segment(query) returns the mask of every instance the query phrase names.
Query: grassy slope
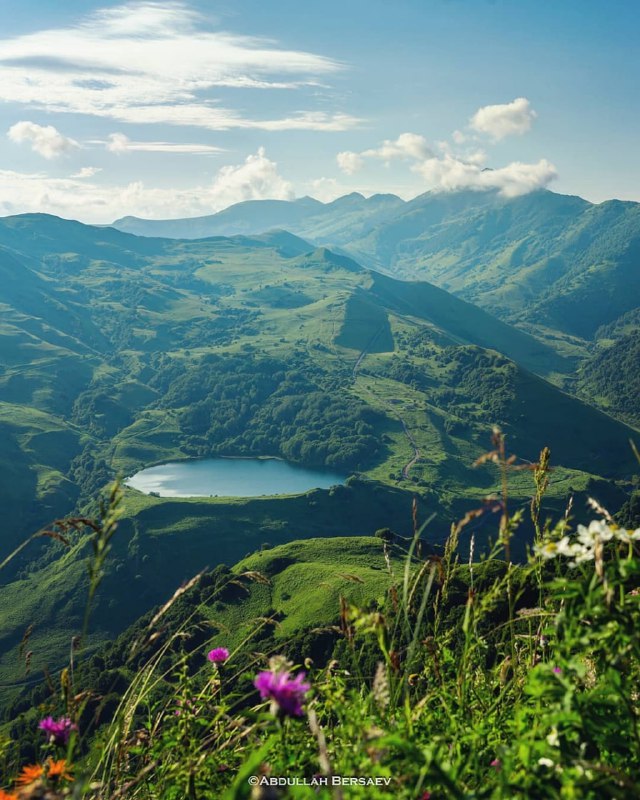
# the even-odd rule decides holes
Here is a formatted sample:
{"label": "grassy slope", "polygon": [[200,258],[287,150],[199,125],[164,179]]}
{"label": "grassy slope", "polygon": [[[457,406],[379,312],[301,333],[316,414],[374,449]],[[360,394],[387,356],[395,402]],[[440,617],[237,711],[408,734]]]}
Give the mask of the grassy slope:
{"label": "grassy slope", "polygon": [[[182,371],[196,366],[205,354],[273,356],[287,363],[311,364],[380,413],[376,434],[384,446],[379,457],[362,471],[374,481],[336,492],[252,501],[164,500],[127,492],[119,544],[95,619],[97,636],[111,636],[203,566],[234,562],[266,541],[273,544],[303,537],[366,534],[385,525],[406,531],[411,525],[411,497],[417,492],[438,515],[429,535],[441,542],[451,520],[497,487],[491,471],[469,467],[487,447],[487,430],[496,417],[472,398],[446,399],[458,381],[450,367],[459,348],[470,343],[503,350],[531,367],[556,369],[553,352],[487,315],[426,284],[407,286],[371,275],[350,261],[321,249],[306,255],[304,242],[289,235],[183,242],[141,240],[119,233],[29,215],[0,224],[0,243],[34,247],[43,274],[79,320],[108,339],[110,350],[102,353],[97,338],[90,354],[67,348],[49,352],[51,369],[41,369],[26,342],[15,346],[16,358],[1,377],[21,407],[6,406],[4,467],[13,477],[6,503],[13,532],[31,530],[29,519],[11,518],[11,511],[28,498],[40,497],[39,514],[56,516],[76,499],[68,479],[69,461],[79,453],[125,475],[146,464],[185,456],[178,414],[157,405],[161,394],[151,383],[163,363]],[[550,497],[557,507],[570,487],[582,491],[625,465],[615,461],[631,432],[524,371],[515,371],[512,408],[505,408],[503,421],[531,455],[546,442],[566,461],[554,476]],[[16,674],[16,646],[27,626],[34,621],[34,668],[61,659],[72,625],[75,633],[85,575],[74,552],[2,590],[11,610],[2,620],[5,649],[1,673],[7,681]],[[45,304],[22,325],[44,324],[57,332],[58,307]],[[592,464],[589,440],[597,428],[608,442],[608,462]],[[74,365],[67,399],[56,397],[54,379],[58,366]],[[427,336],[430,354],[411,353],[401,342],[403,336]],[[417,374],[420,383],[388,371],[394,359]],[[524,505],[530,492],[523,475],[514,500]],[[37,598],[41,585],[47,585],[47,603],[37,604],[25,598]],[[416,446],[420,453],[407,482],[401,471],[414,459]],[[545,434],[550,428],[563,444],[559,449]],[[451,418],[465,423],[455,431],[446,429]],[[372,341],[372,328],[382,329],[382,339]]]}
{"label": "grassy slope", "polygon": [[[363,606],[373,600],[382,601],[391,579],[385,563],[380,540],[370,537],[350,537],[330,540],[314,539],[290,543],[261,552],[243,560],[234,567],[234,572],[241,574],[247,571],[257,571],[269,579],[270,585],[255,583],[249,584],[247,597],[235,602],[217,605],[211,616],[211,621],[222,632],[212,642],[234,647],[238,645],[255,629],[258,619],[275,613],[280,621],[274,630],[275,638],[285,640],[302,631],[334,623],[338,620],[341,596]],[[394,560],[397,571],[401,569],[400,563]]]}
{"label": "grassy slope", "polygon": [[609,201],[596,206],[581,199],[542,191],[509,200],[492,194],[479,196],[463,192],[452,195],[426,195],[407,204],[396,217],[383,221],[363,237],[338,242],[363,263],[371,263],[404,277],[424,278],[511,321],[544,327],[586,339],[592,338],[599,326],[610,323],[640,304],[640,286],[637,269],[640,237],[640,204]]}

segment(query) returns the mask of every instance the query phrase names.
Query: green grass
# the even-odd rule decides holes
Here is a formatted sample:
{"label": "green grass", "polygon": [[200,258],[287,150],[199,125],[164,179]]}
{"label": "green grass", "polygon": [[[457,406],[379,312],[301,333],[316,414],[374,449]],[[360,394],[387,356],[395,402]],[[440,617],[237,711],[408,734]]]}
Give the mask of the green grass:
{"label": "green grass", "polygon": [[[111,636],[205,565],[231,564],[267,542],[275,546],[294,539],[369,534],[383,526],[410,533],[412,497],[418,497],[421,521],[436,512],[429,534],[433,543],[443,542],[452,520],[498,487],[494,474],[471,465],[487,448],[491,423],[501,422],[517,454],[533,460],[543,445],[550,444],[555,471],[549,496],[550,507],[558,511],[569,487],[577,492],[576,510],[587,492],[623,501],[623,491],[608,486],[609,479],[627,477],[630,463],[627,441],[633,432],[526,371],[563,375],[574,353],[537,340],[426,283],[405,284],[367,271],[324,249],[303,253],[300,244],[267,237],[180,242],[145,240],[47,218],[29,217],[0,225],[0,241],[9,247],[36,304],[26,307],[17,291],[7,292],[11,326],[0,331],[10,345],[0,371],[0,387],[11,402],[0,405],[5,524],[1,536],[5,552],[50,519],[85,507],[111,475],[126,476],[147,465],[192,456],[195,447],[181,426],[182,408],[167,408],[162,402],[182,375],[200,370],[205,357],[238,357],[252,364],[271,357],[315,381],[319,389],[373,409],[373,435],[380,446],[376,455],[358,466],[362,482],[334,492],[246,501],[156,499],[127,491],[116,561],[104,584],[102,634]],[[462,391],[455,365],[471,348],[486,354],[498,350],[519,363],[517,368],[495,360],[488,371],[511,392],[512,402],[495,410],[480,397]],[[23,631],[33,620],[59,644],[72,631],[64,616],[56,620],[49,605],[20,607],[23,590],[11,596],[18,616],[5,637],[8,666]],[[514,503],[524,508],[531,493],[523,475],[515,489]],[[118,592],[122,584],[136,588],[130,608]],[[63,595],[70,587],[51,579],[50,593]],[[28,591],[36,592],[36,578],[53,567],[39,564]],[[420,453],[406,480],[401,474],[415,456],[413,440]],[[41,260],[38,274],[20,248]],[[63,653],[58,644],[48,648],[54,661]],[[81,585],[80,573],[70,572],[70,583]],[[244,402],[242,386],[230,402]],[[71,620],[78,609],[71,603],[67,617]]]}
{"label": "green grass", "polygon": [[[257,553],[239,562],[233,569],[238,576],[248,571],[256,571],[268,578],[269,585],[247,581],[247,589],[240,600],[216,603],[210,617],[212,624],[221,631],[212,641],[211,646],[238,647],[258,626],[261,618],[276,615],[277,621],[273,631],[276,640],[285,640],[304,631],[328,625],[337,621],[340,597],[345,597],[351,602],[365,606],[372,602],[382,601],[391,581],[383,555],[381,541],[374,537],[355,537],[296,541]],[[401,561],[395,556],[393,562],[397,570],[401,571]]]}

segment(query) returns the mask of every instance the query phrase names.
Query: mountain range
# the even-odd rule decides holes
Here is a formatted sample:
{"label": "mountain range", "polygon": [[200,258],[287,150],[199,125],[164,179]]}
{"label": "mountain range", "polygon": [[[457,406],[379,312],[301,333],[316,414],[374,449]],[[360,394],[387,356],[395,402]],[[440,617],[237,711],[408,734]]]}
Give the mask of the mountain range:
{"label": "mountain range", "polygon": [[[151,221],[129,217],[115,222],[114,227],[141,235],[193,237],[261,232],[282,226],[312,242],[343,252],[364,265],[394,277],[425,280],[479,306],[517,327],[530,332],[573,361],[571,370],[553,380],[634,424],[640,423],[640,414],[630,397],[637,394],[636,371],[624,354],[638,345],[626,339],[618,350],[612,346],[633,333],[640,303],[640,204],[615,200],[594,204],[577,197],[539,190],[518,198],[505,198],[496,192],[426,193],[406,202],[390,194],[367,197],[354,193],[325,204],[308,198],[292,201],[251,201],[240,203],[211,216],[188,220]],[[602,382],[603,367],[615,381]]]}

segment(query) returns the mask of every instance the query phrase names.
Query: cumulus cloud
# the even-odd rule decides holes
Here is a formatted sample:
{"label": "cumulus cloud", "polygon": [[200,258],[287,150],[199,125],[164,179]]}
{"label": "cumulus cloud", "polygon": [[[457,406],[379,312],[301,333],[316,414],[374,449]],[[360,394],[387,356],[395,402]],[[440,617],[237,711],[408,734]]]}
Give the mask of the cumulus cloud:
{"label": "cumulus cloud", "polygon": [[312,181],[305,186],[312,197],[325,203],[330,202],[349,193],[353,189],[332,178],[322,177]]}
{"label": "cumulus cloud", "polygon": [[261,147],[256,154],[249,155],[243,164],[235,166],[225,166],[220,169],[214,181],[210,191],[222,208],[238,201],[270,198],[286,200],[293,198],[294,194],[292,184],[280,176],[277,170],[277,164],[266,157],[265,149]]}
{"label": "cumulus cloud", "polygon": [[344,151],[337,154],[336,159],[339,167],[345,174],[350,175],[354,174],[363,168],[365,162],[363,157],[357,153],[349,151]]}
{"label": "cumulus cloud", "polygon": [[352,175],[363,168],[367,159],[376,159],[387,164],[396,159],[415,159],[419,160],[432,157],[433,153],[425,138],[416,133],[401,133],[397,139],[385,139],[379,147],[374,147],[356,154],[348,150],[338,153],[336,159],[341,170],[348,175]]}
{"label": "cumulus cloud", "polygon": [[102,168],[91,166],[83,167],[78,171],[70,176],[71,178],[84,179],[90,178],[102,171]]}
{"label": "cumulus cloud", "polygon": [[482,191],[496,189],[505,197],[516,197],[547,186],[557,175],[556,167],[544,158],[536,163],[513,162],[498,169],[483,169],[481,165],[461,160],[449,155],[439,158],[430,158],[413,166],[413,170],[424,177],[431,188],[449,191],[468,189]]}
{"label": "cumulus cloud", "polygon": [[485,134],[497,141],[511,135],[521,135],[529,131],[537,114],[531,107],[528,99],[520,97],[509,103],[484,106],[477,110],[469,122],[470,128],[479,133]]}
{"label": "cumulus cloud", "polygon": [[223,152],[223,148],[201,144],[177,143],[162,141],[132,141],[125,135],[121,133],[112,133],[106,142],[97,141],[93,143],[105,144],[107,151],[117,154],[122,154],[130,152],[153,152],[202,155],[211,155]]}
{"label": "cumulus cloud", "polygon": [[494,169],[488,169],[489,157],[486,151],[478,146],[480,133],[491,137],[485,144],[495,144],[506,136],[524,133],[529,130],[536,115],[527,99],[520,97],[509,103],[498,105],[488,105],[478,109],[471,119],[467,131],[454,130],[449,141],[436,141],[432,148],[423,135],[406,132],[394,140],[384,140],[380,146],[357,152],[346,151],[338,153],[337,162],[340,169],[349,176],[363,169],[369,160],[379,160],[388,165],[395,159],[409,161],[413,172],[421,176],[431,190],[448,191],[467,189],[479,191],[496,190],[506,197],[514,197],[548,186],[557,176],[556,167],[544,158],[534,163],[515,161]]}
{"label": "cumulus cloud", "polygon": [[459,130],[454,130],[452,134],[452,138],[455,144],[460,145],[464,144],[467,140],[467,136],[463,132]]}
{"label": "cumulus cloud", "polygon": [[414,133],[407,132],[401,134],[396,140],[386,140],[378,147],[365,150],[360,153],[349,151],[339,152],[336,158],[339,168],[346,174],[351,175],[363,168],[367,159],[373,159],[380,160],[387,164],[396,159],[422,160],[431,157],[433,153],[424,137]]}
{"label": "cumulus cloud", "polygon": [[47,159],[52,159],[68,153],[79,147],[78,142],[63,135],[53,126],[42,126],[29,121],[20,121],[9,128],[7,135],[10,140],[19,144],[26,143],[30,144],[32,150]]}
{"label": "cumulus cloud", "polygon": [[257,199],[293,199],[293,186],[279,174],[276,163],[268,158],[262,147],[256,153],[248,156],[243,163],[222,167],[211,182],[180,189],[155,187],[136,180],[123,184],[107,184],[91,180],[87,167],[69,178],[54,178],[42,173],[23,173],[0,169],[0,215],[29,212],[43,212],[93,223],[108,223],[121,216],[130,215],[153,218],[184,217],[210,214],[242,200]]}
{"label": "cumulus cloud", "polygon": [[432,156],[432,152],[423,136],[416,134],[407,132],[402,134],[395,140],[385,140],[380,147],[366,150],[361,155],[366,158],[376,158],[385,162],[389,162],[394,159],[403,159],[407,158],[422,159]]}
{"label": "cumulus cloud", "polygon": [[46,29],[35,33],[0,40],[0,100],[37,107],[52,112],[69,112],[104,117],[131,123],[147,122],[197,126],[217,130],[244,127],[272,130],[297,129],[320,130],[343,130],[359,122],[348,114],[299,111],[271,120],[248,119],[234,109],[222,107],[211,93],[216,87],[298,91],[306,86],[316,86],[319,78],[344,69],[342,64],[318,54],[281,48],[270,41],[211,29],[209,22],[182,2],[135,2],[97,11],[73,26]]}

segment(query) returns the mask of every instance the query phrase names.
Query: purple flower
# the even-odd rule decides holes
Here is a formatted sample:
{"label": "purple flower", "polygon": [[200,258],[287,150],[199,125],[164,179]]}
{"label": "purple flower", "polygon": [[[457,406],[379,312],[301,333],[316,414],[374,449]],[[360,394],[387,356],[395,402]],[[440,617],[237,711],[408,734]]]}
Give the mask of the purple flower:
{"label": "purple flower", "polygon": [[490,762],[490,766],[496,770],[496,771],[500,771],[502,767],[502,763],[500,759],[496,758]]}
{"label": "purple flower", "polygon": [[220,648],[215,648],[209,652],[207,656],[208,660],[216,664],[224,663],[229,657],[229,650],[223,647],[218,647]]}
{"label": "purple flower", "polygon": [[50,743],[58,745],[67,745],[71,731],[78,731],[78,726],[67,717],[61,717],[57,722],[53,718],[50,716],[40,721],[38,728],[45,732]]}
{"label": "purple flower", "polygon": [[560,667],[556,666],[554,667],[553,668],[553,673],[557,675],[561,674],[562,673],[562,669]]}
{"label": "purple flower", "polygon": [[272,712],[290,716],[303,716],[302,704],[305,695],[311,688],[309,684],[304,682],[305,673],[301,672],[293,678],[288,671],[262,671],[254,681],[254,685],[260,693],[262,699],[272,699]]}

